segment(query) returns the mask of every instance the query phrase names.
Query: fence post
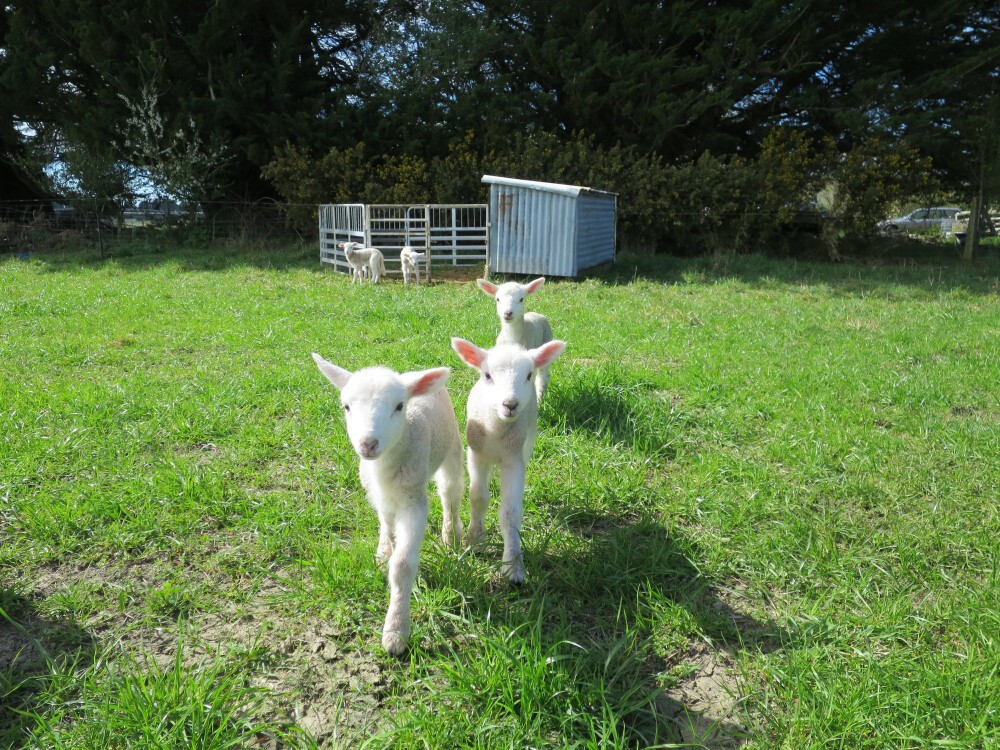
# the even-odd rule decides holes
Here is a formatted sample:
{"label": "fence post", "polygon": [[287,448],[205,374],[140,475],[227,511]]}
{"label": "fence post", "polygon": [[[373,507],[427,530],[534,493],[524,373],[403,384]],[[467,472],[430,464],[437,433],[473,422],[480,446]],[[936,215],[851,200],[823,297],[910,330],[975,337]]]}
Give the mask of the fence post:
{"label": "fence post", "polygon": [[431,209],[429,203],[423,206],[424,218],[424,231],[425,273],[428,285],[431,281]]}

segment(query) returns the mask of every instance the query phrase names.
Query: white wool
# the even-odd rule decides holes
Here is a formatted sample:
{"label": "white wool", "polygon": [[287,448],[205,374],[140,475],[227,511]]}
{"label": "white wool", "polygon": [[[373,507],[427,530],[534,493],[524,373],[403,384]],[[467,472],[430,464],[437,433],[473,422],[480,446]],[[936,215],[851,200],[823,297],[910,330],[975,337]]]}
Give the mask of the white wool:
{"label": "white wool", "polygon": [[[527,297],[540,289],[544,283],[544,276],[525,284],[509,282],[497,286],[483,279],[477,281],[478,286],[486,293],[495,297],[498,316],[502,325],[496,340],[497,345],[510,344],[532,350],[553,339],[553,333],[549,322],[545,316],[538,313],[525,311],[525,301]],[[548,367],[540,372],[535,384],[538,403],[542,402],[549,379]]]}
{"label": "white wool", "polygon": [[408,284],[411,275],[415,276],[415,283],[420,284],[420,262],[424,260],[426,256],[426,252],[418,252],[416,248],[411,246],[407,246],[402,248],[400,255],[401,264],[404,280],[404,284]]}
{"label": "white wool", "polygon": [[323,374],[340,390],[348,434],[353,448],[360,458],[359,476],[369,502],[378,514],[381,523],[376,560],[387,563],[390,588],[390,602],[383,629],[383,645],[390,654],[398,655],[405,650],[410,628],[410,598],[417,570],[419,550],[425,532],[429,508],[427,485],[433,476],[442,502],[443,516],[442,540],[456,547],[462,539],[463,526],[459,513],[464,489],[461,439],[453,405],[444,386],[451,370],[443,368],[399,374],[385,367],[369,367],[352,374],[313,353],[312,357]]}
{"label": "white wool", "polygon": [[557,340],[529,350],[513,345],[500,345],[486,351],[463,339],[452,338],[452,347],[466,363],[478,370],[481,376],[470,392],[467,404],[466,436],[468,444],[468,462],[471,514],[466,540],[467,545],[473,545],[483,535],[491,472],[496,465],[500,468],[501,502],[499,516],[504,543],[503,563],[510,581],[517,585],[524,581],[525,571],[520,542],[520,534],[526,471],[537,433],[537,395],[533,381],[565,348],[565,343]]}
{"label": "white wool", "polygon": [[367,273],[370,277],[373,283],[377,283],[385,273],[384,257],[379,249],[372,247],[366,247],[361,243],[355,242],[338,243],[338,247],[344,251],[345,257],[351,267],[352,283],[362,282]]}

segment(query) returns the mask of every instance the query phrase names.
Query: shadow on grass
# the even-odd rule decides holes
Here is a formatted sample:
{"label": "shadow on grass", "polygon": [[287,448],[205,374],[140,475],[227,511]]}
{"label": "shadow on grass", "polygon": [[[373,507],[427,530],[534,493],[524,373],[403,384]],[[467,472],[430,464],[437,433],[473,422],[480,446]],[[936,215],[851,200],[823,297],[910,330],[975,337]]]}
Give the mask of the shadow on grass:
{"label": "shadow on grass", "polygon": [[125,272],[138,272],[165,265],[176,265],[186,271],[219,271],[239,267],[249,267],[279,271],[306,270],[321,272],[328,270],[319,263],[318,249],[311,245],[290,244],[286,243],[267,246],[243,246],[236,244],[218,244],[202,247],[153,245],[146,243],[128,244],[107,248],[102,256],[96,249],[86,248],[71,250],[43,250],[32,253],[30,260],[44,263],[47,271],[55,273],[82,269],[115,268]]}
{"label": "shadow on grass", "polygon": [[544,406],[539,415],[541,422],[557,434],[579,431],[586,432],[614,446],[623,446],[642,455],[670,460],[676,456],[676,443],[691,422],[690,416],[684,413],[677,398],[650,385],[636,381],[630,376],[613,368],[588,367],[566,374],[548,389]]}
{"label": "shadow on grass", "polygon": [[[511,714],[518,715],[538,696],[563,696],[545,707],[552,717],[546,731],[566,742],[618,747],[681,746],[735,749],[748,734],[740,719],[739,678],[735,657],[745,649],[771,653],[788,640],[776,622],[759,620],[740,607],[744,594],[710,579],[697,566],[703,553],[683,531],[644,517],[629,518],[567,505],[553,511],[566,535],[526,542],[527,581],[523,588],[512,588],[495,572],[486,588],[466,589],[466,615],[484,629],[473,646],[467,641],[455,652],[460,663],[447,678],[460,683],[458,695],[463,702],[507,702]],[[492,528],[486,546],[476,554],[481,562],[498,564],[500,548],[497,529]],[[447,583],[423,566],[429,588]]]}
{"label": "shadow on grass", "polygon": [[[185,271],[223,271],[234,268],[254,268],[281,272],[290,271],[307,271],[317,273],[334,273],[332,266],[321,264],[317,244],[291,244],[287,243],[267,246],[230,244],[217,244],[200,247],[183,246],[169,247],[137,243],[106,249],[103,256],[96,250],[90,248],[74,250],[45,250],[33,252],[28,260],[44,263],[46,271],[53,273],[84,269],[114,268],[127,273],[145,271],[159,266],[174,265]],[[482,264],[459,266],[435,262],[430,282],[422,275],[422,285],[442,283],[466,283],[482,275]],[[386,279],[390,283],[402,283],[401,274],[390,272]]]}
{"label": "shadow on grass", "polygon": [[0,747],[18,747],[28,732],[55,702],[61,702],[72,696],[66,695],[67,676],[92,664],[96,656],[97,642],[90,632],[71,623],[57,621],[41,616],[30,601],[0,587]]}
{"label": "shadow on grass", "polygon": [[[614,651],[622,640],[631,639],[641,656],[633,666],[635,676],[646,688],[654,710],[632,729],[639,741],[705,742],[711,747],[735,747],[746,732],[735,715],[737,682],[734,657],[745,648],[770,653],[788,638],[773,621],[761,621],[738,608],[739,594],[718,584],[698,569],[699,547],[683,531],[646,518],[629,519],[581,508],[565,507],[560,513],[565,525],[583,542],[572,550],[543,551],[535,556],[540,579],[539,591],[567,604],[576,629],[601,661],[624,658]],[[658,677],[686,664],[692,671],[662,693],[656,686]]]}
{"label": "shadow on grass", "polygon": [[[831,293],[849,296],[891,293],[894,287],[906,287],[933,293],[960,289],[972,294],[996,294],[1000,289],[1000,244],[985,244],[973,263],[963,263],[955,243],[882,238],[870,248],[847,254],[843,262],[798,258],[793,255],[742,255],[678,257],[664,253],[653,255],[620,255],[615,263],[592,269],[586,276],[609,285],[625,285],[640,279],[670,284],[713,283],[735,280],[759,288],[826,286]],[[104,257],[94,248],[36,251],[29,260],[42,262],[49,272],[113,267],[129,273],[165,265],[175,265],[186,271],[208,271],[247,267],[279,271],[305,270],[317,273],[331,272],[319,262],[317,247],[311,243],[300,244],[284,242],[276,244],[217,244],[197,247],[153,245],[145,242],[127,243],[106,249]],[[436,265],[433,283],[465,283],[481,274],[482,265],[455,268]]]}
{"label": "shadow on grass", "polygon": [[849,296],[886,293],[899,286],[935,293],[960,289],[972,294],[996,294],[1000,289],[1000,245],[986,245],[972,263],[963,262],[954,243],[937,243],[889,239],[871,250],[850,254],[841,262],[783,256],[745,255],[678,257],[667,255],[621,255],[614,264],[595,269],[588,277],[610,285],[624,285],[640,279],[672,284],[725,282],[734,280],[759,288],[824,285],[835,294]]}

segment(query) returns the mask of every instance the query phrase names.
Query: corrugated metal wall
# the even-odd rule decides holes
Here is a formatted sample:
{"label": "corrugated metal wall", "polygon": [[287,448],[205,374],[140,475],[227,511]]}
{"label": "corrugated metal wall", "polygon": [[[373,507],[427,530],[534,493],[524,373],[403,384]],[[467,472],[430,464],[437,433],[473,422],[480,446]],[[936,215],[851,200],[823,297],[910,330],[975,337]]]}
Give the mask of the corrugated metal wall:
{"label": "corrugated metal wall", "polygon": [[574,274],[573,250],[575,241],[575,227],[576,207],[574,198],[544,191],[504,185],[492,185],[490,200],[490,268],[491,272],[537,275],[570,276]]}
{"label": "corrugated metal wall", "polygon": [[577,224],[576,273],[582,270],[614,259],[615,244],[616,201],[614,195],[581,194],[577,199]]}
{"label": "corrugated metal wall", "polygon": [[610,193],[590,192],[585,188],[553,185],[553,190],[545,189],[545,183],[534,183],[527,186],[492,182],[490,196],[489,264],[490,272],[518,274],[574,277],[581,269],[614,259],[616,195]]}

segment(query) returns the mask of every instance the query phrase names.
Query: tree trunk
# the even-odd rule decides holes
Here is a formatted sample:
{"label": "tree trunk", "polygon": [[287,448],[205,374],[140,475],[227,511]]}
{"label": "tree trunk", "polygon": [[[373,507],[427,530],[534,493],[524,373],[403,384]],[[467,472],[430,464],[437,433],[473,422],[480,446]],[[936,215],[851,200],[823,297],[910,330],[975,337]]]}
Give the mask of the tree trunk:
{"label": "tree trunk", "polygon": [[973,197],[966,233],[963,261],[971,261],[978,248],[980,229],[980,220],[982,205],[982,195],[980,193]]}

